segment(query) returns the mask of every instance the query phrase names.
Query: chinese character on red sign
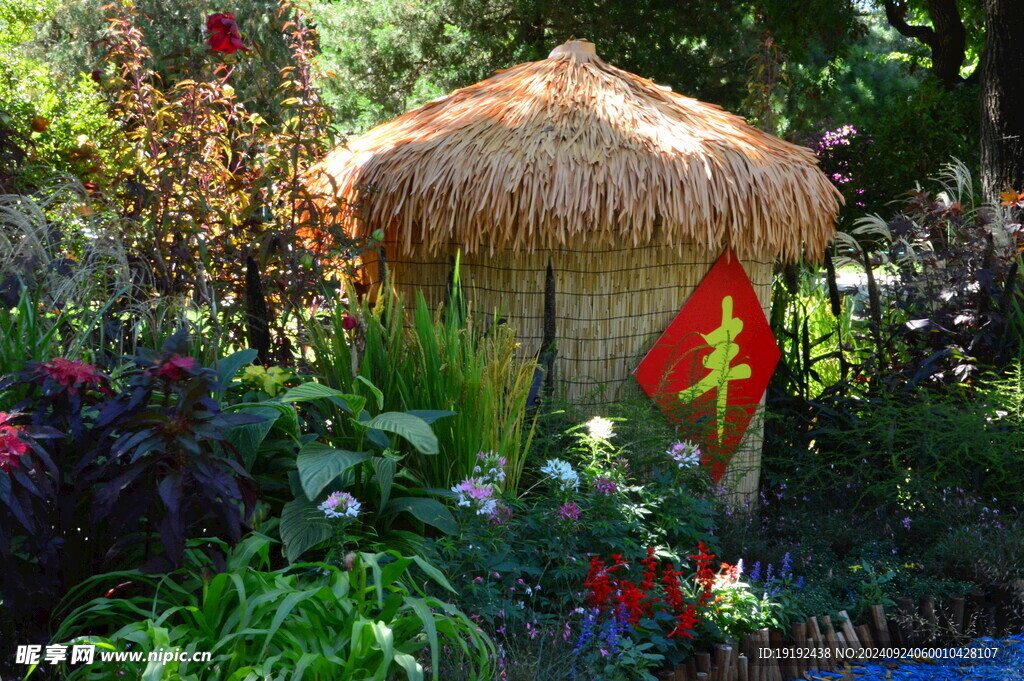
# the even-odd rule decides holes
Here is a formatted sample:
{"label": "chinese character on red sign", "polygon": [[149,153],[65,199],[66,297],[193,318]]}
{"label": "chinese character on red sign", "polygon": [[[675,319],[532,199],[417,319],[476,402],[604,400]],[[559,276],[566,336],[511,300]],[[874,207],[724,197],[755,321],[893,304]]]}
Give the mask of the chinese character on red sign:
{"label": "chinese character on red sign", "polygon": [[781,354],[754,289],[732,249],[727,248],[638,367],[635,374],[642,389],[657,402],[670,420],[686,427],[687,436],[700,441],[703,464],[710,467],[711,476],[716,482],[720,479],[755,413]]}

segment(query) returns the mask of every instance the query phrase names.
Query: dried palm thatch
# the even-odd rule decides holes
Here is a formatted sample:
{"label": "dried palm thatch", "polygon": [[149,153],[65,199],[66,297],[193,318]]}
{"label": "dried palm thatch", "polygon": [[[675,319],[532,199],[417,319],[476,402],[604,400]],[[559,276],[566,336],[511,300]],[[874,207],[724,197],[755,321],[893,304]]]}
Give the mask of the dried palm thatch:
{"label": "dried palm thatch", "polygon": [[841,197],[817,167],[813,153],[758,130],[720,108],[675,93],[603,62],[588,41],[578,40],[557,47],[546,60],[518,65],[479,83],[429,103],[376,128],[334,151],[310,173],[311,190],[360,207],[358,217],[348,216],[342,227],[355,236],[383,228],[388,242],[400,244],[403,251],[437,254],[456,242],[468,253],[508,247],[521,252],[568,246],[581,236],[593,247],[660,245],[681,249],[683,243],[716,253],[729,244],[741,258],[817,258],[834,234],[834,220]]}

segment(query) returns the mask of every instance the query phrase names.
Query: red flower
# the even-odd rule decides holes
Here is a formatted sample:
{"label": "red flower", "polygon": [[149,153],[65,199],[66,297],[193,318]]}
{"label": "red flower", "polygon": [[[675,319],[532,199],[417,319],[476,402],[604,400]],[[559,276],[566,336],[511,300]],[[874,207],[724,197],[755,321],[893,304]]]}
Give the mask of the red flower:
{"label": "red flower", "polygon": [[346,314],[342,320],[342,328],[346,331],[353,331],[359,327],[359,321],[356,317],[352,315]]}
{"label": "red flower", "polygon": [[157,376],[172,381],[180,380],[186,377],[188,373],[195,369],[198,364],[197,360],[192,357],[185,357],[175,353],[168,359],[163,362],[151,372]]}
{"label": "red flower", "polygon": [[646,609],[642,603],[644,595],[638,587],[630,582],[620,581],[618,585],[620,590],[617,596],[617,600],[619,604],[626,612],[627,619],[631,624],[635,625],[639,622],[640,616],[644,613]]}
{"label": "red flower", "polygon": [[209,16],[207,20],[207,41],[212,51],[232,54],[239,50],[248,51],[242,41],[233,13],[216,13]]}
{"label": "red flower", "polygon": [[73,395],[78,388],[99,384],[101,376],[95,366],[79,360],[69,360],[61,358],[55,358],[49,362],[39,364],[39,371],[45,376],[53,380],[69,390]]}
{"label": "red flower", "polygon": [[25,454],[28,448],[27,444],[19,438],[20,429],[14,426],[4,425],[12,418],[6,413],[0,412],[0,470],[7,471],[14,465],[18,465],[21,457]]}
{"label": "red flower", "polygon": [[691,639],[695,638],[692,632],[695,626],[699,621],[694,607],[691,603],[679,616],[676,626],[667,638],[678,637],[682,637]]}
{"label": "red flower", "polygon": [[711,562],[716,556],[708,552],[707,548],[703,542],[699,542],[698,547],[699,551],[697,555],[691,555],[687,557],[693,559],[697,565],[696,581],[703,588],[699,598],[699,604],[703,606],[712,599],[712,588],[714,584],[716,575],[714,571],[711,567]]}
{"label": "red flower", "polygon": [[648,547],[647,552],[647,556],[642,562],[645,567],[644,578],[640,585],[640,589],[643,593],[645,597],[654,586],[657,578],[658,560],[654,555],[655,551],[655,547]]}

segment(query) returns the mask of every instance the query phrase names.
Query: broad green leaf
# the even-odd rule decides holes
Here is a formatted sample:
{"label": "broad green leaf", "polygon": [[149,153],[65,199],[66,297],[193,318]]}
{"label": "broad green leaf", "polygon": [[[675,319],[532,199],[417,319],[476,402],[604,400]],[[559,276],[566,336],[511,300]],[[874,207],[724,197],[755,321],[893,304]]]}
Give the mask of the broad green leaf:
{"label": "broad green leaf", "polygon": [[290,389],[281,397],[281,401],[285,403],[307,401],[331,397],[339,397],[344,395],[344,393],[318,383],[310,382],[295,387]]}
{"label": "broad green leaf", "polygon": [[296,665],[291,677],[291,681],[301,681],[304,673],[307,667],[321,656],[315,653],[309,652],[305,652],[300,658]]}
{"label": "broad green leaf", "polygon": [[316,590],[309,590],[305,591],[294,591],[285,596],[278,607],[270,627],[266,635],[264,643],[265,648],[269,650],[271,641],[274,635],[295,607],[301,602],[310,599],[316,595]]}
{"label": "broad green leaf", "polygon": [[289,562],[293,563],[307,550],[333,537],[333,526],[329,519],[324,516],[315,503],[306,499],[299,498],[285,504],[282,512],[279,530],[282,541],[284,543],[286,556]]}
{"label": "broad green leaf", "polygon": [[370,452],[355,452],[333,448],[323,443],[314,441],[304,446],[298,453],[296,463],[303,489],[307,497],[312,500],[317,498],[325,487],[347,469],[370,458]]}
{"label": "broad green leaf", "polygon": [[439,647],[437,635],[436,624],[434,620],[434,616],[426,602],[419,598],[409,596],[406,600],[407,604],[411,606],[422,622],[423,626],[431,652],[432,669],[438,669]]}
{"label": "broad green leaf", "polygon": [[402,652],[396,652],[394,662],[404,669],[407,675],[408,681],[423,681],[424,677],[423,667],[417,662],[413,656]]}
{"label": "broad green leaf", "polygon": [[454,593],[458,593],[449,582],[444,574],[440,570],[425,559],[417,555],[412,555],[412,559],[427,575],[444,588]]}
{"label": "broad green leaf", "polygon": [[438,454],[438,443],[437,438],[429,424],[420,417],[401,412],[385,412],[363,423],[362,426],[396,434],[404,438],[422,454]]}
{"label": "broad green leaf", "polygon": [[392,459],[384,457],[375,457],[371,459],[371,463],[375,471],[380,489],[380,494],[379,507],[385,507],[390,498],[393,482],[397,467],[396,462]]}
{"label": "broad green leaf", "polygon": [[382,391],[373,384],[370,380],[361,375],[356,377],[357,380],[367,385],[376,398],[377,406],[378,410],[384,410],[384,396]]}
{"label": "broad green leaf", "polygon": [[258,354],[255,349],[245,349],[236,352],[215,362],[214,368],[218,376],[218,382],[222,385],[227,386],[237,374],[242,367],[252,363],[257,359]]}
{"label": "broad green leaf", "polygon": [[448,534],[458,534],[458,526],[450,511],[437,500],[420,497],[400,497],[390,501],[383,509],[382,514],[387,515],[397,514],[403,512],[408,512],[422,522],[433,526]]}
{"label": "broad green leaf", "polygon": [[431,424],[441,419],[456,415],[459,412],[440,410],[407,410],[405,413],[416,416]]}
{"label": "broad green leaf", "polygon": [[359,414],[364,410],[366,402],[366,398],[359,395],[346,393],[335,397],[329,398],[332,402],[343,409],[350,414]]}
{"label": "broad green leaf", "polygon": [[365,430],[365,434],[369,442],[381,450],[385,450],[391,447],[391,443],[390,436],[382,430],[374,429]]}
{"label": "broad green leaf", "polygon": [[247,470],[251,470],[260,446],[273,427],[275,422],[280,418],[281,414],[277,409],[272,407],[258,406],[237,410],[263,418],[262,422],[249,424],[245,424],[228,429],[225,433],[228,442],[232,444],[242,457]]}

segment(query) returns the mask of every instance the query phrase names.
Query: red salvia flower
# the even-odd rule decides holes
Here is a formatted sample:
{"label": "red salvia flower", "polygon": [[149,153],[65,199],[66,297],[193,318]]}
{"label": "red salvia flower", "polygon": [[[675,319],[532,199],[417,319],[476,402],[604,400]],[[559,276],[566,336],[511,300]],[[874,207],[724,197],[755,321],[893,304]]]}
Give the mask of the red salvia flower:
{"label": "red salvia flower", "polygon": [[672,632],[668,635],[668,638],[678,637],[694,639],[693,629],[700,620],[697,618],[695,607],[691,604],[680,614],[676,625]]}
{"label": "red salvia flower", "polygon": [[597,556],[592,556],[590,566],[584,585],[591,591],[588,595],[588,602],[591,607],[603,609],[608,605],[614,592],[609,575],[615,570],[617,566],[607,568],[601,559]]}
{"label": "red salvia flower", "polygon": [[704,542],[699,542],[698,549],[698,554],[687,556],[697,564],[697,571],[695,579],[702,589],[699,599],[699,605],[703,606],[712,600],[712,590],[715,580],[715,572],[711,567],[711,563],[716,556],[708,551]]}
{"label": "red salvia flower", "polygon": [[662,584],[667,602],[672,612],[681,612],[686,606],[679,579],[681,573],[669,567],[663,569],[662,580]]}
{"label": "red salvia flower", "polygon": [[238,50],[249,51],[242,41],[233,13],[216,13],[209,16],[207,20],[207,41],[212,51],[232,54]]}
{"label": "red salvia flower", "polygon": [[626,614],[626,618],[631,624],[636,625],[639,621],[640,617],[645,611],[642,601],[644,594],[637,586],[624,580],[620,580],[618,584],[619,590],[617,596],[617,600],[620,607],[622,607]]}
{"label": "red salvia flower", "polygon": [[643,561],[645,568],[644,577],[640,587],[645,596],[654,586],[657,576],[658,561],[654,556],[655,551],[654,547],[647,548],[647,556]]}

